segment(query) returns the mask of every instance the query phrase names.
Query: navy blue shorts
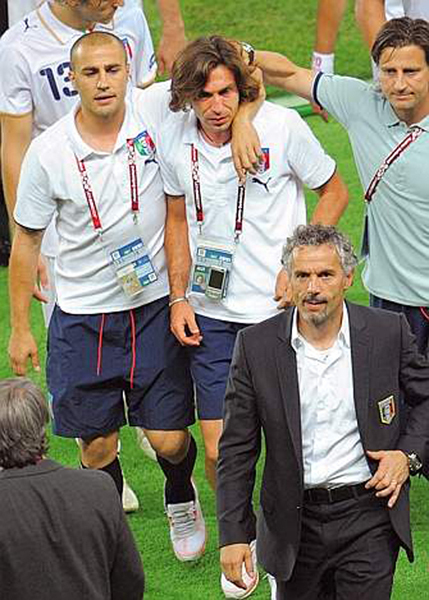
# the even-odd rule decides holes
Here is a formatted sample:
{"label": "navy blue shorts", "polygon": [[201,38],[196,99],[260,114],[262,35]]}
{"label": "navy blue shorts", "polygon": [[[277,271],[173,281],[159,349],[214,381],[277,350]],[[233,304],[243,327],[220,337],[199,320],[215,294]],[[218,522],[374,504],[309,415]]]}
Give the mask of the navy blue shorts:
{"label": "navy blue shorts", "polygon": [[48,335],[47,377],[49,390],[52,394],[53,422],[54,433],[66,437],[90,438],[116,430],[127,422],[131,425],[156,430],[180,430],[195,422],[193,402],[193,389],[187,354],[170,332],[169,325],[168,298],[162,298],[137,309],[105,314],[85,315],[74,315],[65,313],[56,305],[50,323]]}
{"label": "navy blue shorts", "polygon": [[202,420],[217,420],[223,418],[224,399],[231,361],[236,337],[239,331],[249,325],[247,324],[224,321],[207,317],[200,315],[196,315],[197,320],[203,339],[200,346],[188,348],[192,377],[195,382],[198,417]]}
{"label": "navy blue shorts", "polygon": [[419,307],[399,304],[370,294],[370,305],[373,307],[380,308],[404,314],[416,339],[418,351],[422,354],[428,353],[429,347],[429,307]]}

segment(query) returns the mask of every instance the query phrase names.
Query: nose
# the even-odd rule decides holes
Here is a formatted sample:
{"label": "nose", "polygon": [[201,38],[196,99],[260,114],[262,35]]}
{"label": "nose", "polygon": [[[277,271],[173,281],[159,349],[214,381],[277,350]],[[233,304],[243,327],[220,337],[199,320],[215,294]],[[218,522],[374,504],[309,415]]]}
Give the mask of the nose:
{"label": "nose", "polygon": [[395,79],[394,84],[395,89],[399,91],[405,89],[406,85],[407,87],[406,79],[403,72],[398,72],[396,75]]}
{"label": "nose", "polygon": [[308,288],[307,290],[309,293],[316,294],[320,292],[320,284],[318,276],[315,274],[311,274],[308,280]]}
{"label": "nose", "polygon": [[107,89],[109,84],[108,83],[106,73],[103,69],[101,70],[100,70],[97,83],[97,88],[100,89]]}
{"label": "nose", "polygon": [[223,100],[221,95],[217,94],[214,94],[212,98],[212,109],[216,112],[220,112],[223,108]]}

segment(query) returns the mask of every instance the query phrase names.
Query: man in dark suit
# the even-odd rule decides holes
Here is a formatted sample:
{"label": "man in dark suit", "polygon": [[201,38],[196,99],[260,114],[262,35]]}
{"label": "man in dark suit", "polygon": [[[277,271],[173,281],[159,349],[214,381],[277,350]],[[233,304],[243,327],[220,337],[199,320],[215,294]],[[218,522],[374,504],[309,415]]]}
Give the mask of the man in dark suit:
{"label": "man in dark suit", "polygon": [[[257,524],[257,559],[277,581],[277,600],[313,600],[324,597],[388,600],[399,548],[404,547],[410,561],[414,560],[409,519],[409,475],[420,472],[429,455],[429,362],[418,354],[408,324],[402,315],[346,303],[343,296],[352,283],[356,257],[349,241],[332,227],[300,226],[284,248],[283,263],[288,273],[294,307],[265,322],[243,330],[238,336],[226,395],[224,431],[221,440],[218,473],[218,510],[222,568],[227,578],[243,588],[243,565],[251,576],[252,572],[248,542],[255,538],[255,519],[252,507],[255,470],[261,447],[261,429],[265,436],[266,454],[261,493],[261,509]],[[404,394],[411,409],[405,430],[400,429],[399,401]]]}
{"label": "man in dark suit", "polygon": [[127,522],[115,485],[111,477],[105,473],[93,470],[77,470],[64,467],[46,457],[47,446],[46,429],[48,418],[48,408],[41,392],[30,380],[21,378],[0,381],[0,596],[6,600],[45,600],[50,597],[65,600],[142,600],[144,590],[144,575],[140,557]]}

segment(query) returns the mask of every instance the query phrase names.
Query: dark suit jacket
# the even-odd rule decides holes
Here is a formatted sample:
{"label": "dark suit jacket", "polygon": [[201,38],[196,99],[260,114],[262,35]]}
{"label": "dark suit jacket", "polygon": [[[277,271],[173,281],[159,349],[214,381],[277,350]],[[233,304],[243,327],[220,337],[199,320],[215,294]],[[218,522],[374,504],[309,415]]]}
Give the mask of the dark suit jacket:
{"label": "dark suit jacket", "polygon": [[[251,501],[255,478],[255,467],[261,450],[261,429],[265,436],[266,454],[260,498],[261,506],[257,524],[258,560],[268,572],[285,581],[289,578],[295,562],[300,542],[301,512],[303,501],[303,471],[299,392],[295,353],[290,343],[293,309],[288,309],[284,313],[242,331],[237,338],[226,395],[224,431],[221,439],[217,487],[220,546],[246,542],[255,538],[255,519]],[[402,449],[408,452],[414,451],[423,459],[429,456],[429,362],[417,354],[409,326],[402,315],[348,303],[350,325],[354,394],[358,425],[364,450]],[[411,561],[413,557],[409,517],[409,484],[405,484],[395,505],[389,512],[392,524]],[[412,408],[405,432],[401,435],[398,413],[389,426],[381,422],[378,402],[393,395],[398,408],[400,391],[404,393]],[[376,472],[377,462],[368,461],[371,472]]]}
{"label": "dark suit jacket", "polygon": [[21,468],[8,469],[0,472],[0,598],[7,600],[45,600],[49,599],[74,600],[139,600],[143,598],[144,576],[140,557],[128,526],[116,488],[110,476],[99,471],[81,470],[66,468],[53,461],[46,459],[37,464]]}

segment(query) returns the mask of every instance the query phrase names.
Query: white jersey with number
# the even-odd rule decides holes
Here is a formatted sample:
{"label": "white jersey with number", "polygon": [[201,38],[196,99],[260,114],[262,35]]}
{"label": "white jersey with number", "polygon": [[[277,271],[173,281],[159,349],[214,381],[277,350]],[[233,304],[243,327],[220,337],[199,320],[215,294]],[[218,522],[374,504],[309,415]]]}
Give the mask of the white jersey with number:
{"label": "white jersey with number", "polygon": [[[30,13],[5,33],[0,40],[0,63],[2,67],[0,82],[0,113],[19,116],[33,111],[33,138],[38,135],[70,111],[76,103],[79,94],[72,87],[69,77],[69,55],[72,45],[83,33],[64,24],[53,15],[47,1],[37,9]],[[157,66],[151,37],[143,11],[130,0],[123,7],[118,8],[111,23],[106,25],[97,24],[95,30],[113,32],[121,39],[126,49],[131,67],[131,80],[134,85],[143,85],[155,76]],[[57,239],[52,225],[46,232],[43,240],[42,253],[48,256],[55,256],[57,252]]]}
{"label": "white jersey with number", "polygon": [[[69,54],[71,46],[83,33],[65,25],[54,16],[47,1],[42,6],[29,14],[6,32],[0,40],[0,60],[2,73],[0,79],[0,112],[12,115],[22,115],[33,111],[33,138],[70,111],[76,101],[77,93],[71,85],[69,78]],[[107,25],[97,24],[95,30],[114,32],[123,42],[131,63],[131,80],[136,85],[141,85],[152,79],[156,71],[155,56],[149,30],[142,10],[132,4],[118,9],[112,22]]]}

